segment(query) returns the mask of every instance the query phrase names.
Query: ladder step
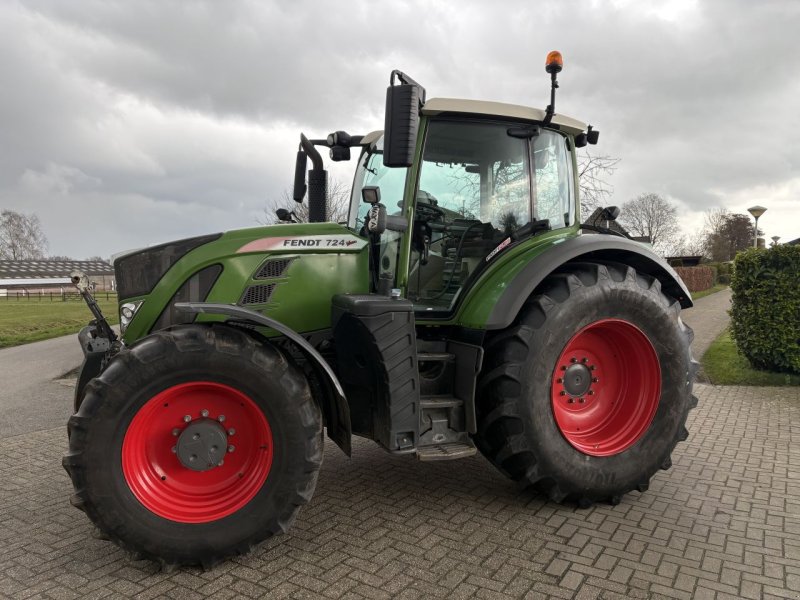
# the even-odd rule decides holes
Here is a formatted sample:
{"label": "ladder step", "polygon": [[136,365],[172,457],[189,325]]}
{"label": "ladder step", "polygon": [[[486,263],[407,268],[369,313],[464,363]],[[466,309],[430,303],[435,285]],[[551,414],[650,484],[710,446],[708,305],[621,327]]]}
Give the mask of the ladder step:
{"label": "ladder step", "polygon": [[418,358],[418,362],[454,362],[455,358],[455,354],[444,352],[420,352],[417,354]]}
{"label": "ladder step", "polygon": [[452,460],[474,456],[477,450],[471,442],[467,443],[455,442],[453,443],[446,443],[429,446],[425,446],[417,449],[417,458],[421,461],[433,461]]}
{"label": "ladder step", "polygon": [[450,408],[457,407],[463,405],[463,401],[459,399],[449,396],[429,396],[420,398],[420,409]]}

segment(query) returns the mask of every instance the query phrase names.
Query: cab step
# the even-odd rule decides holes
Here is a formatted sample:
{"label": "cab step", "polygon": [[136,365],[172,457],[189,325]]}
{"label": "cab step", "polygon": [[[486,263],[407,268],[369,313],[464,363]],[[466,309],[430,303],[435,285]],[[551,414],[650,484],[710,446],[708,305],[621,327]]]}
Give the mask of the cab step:
{"label": "cab step", "polygon": [[474,456],[477,452],[476,447],[470,442],[460,442],[444,443],[421,447],[417,449],[417,458],[421,461],[435,461],[454,460]]}
{"label": "cab step", "polygon": [[418,362],[438,362],[451,363],[455,362],[455,355],[447,352],[417,352]]}

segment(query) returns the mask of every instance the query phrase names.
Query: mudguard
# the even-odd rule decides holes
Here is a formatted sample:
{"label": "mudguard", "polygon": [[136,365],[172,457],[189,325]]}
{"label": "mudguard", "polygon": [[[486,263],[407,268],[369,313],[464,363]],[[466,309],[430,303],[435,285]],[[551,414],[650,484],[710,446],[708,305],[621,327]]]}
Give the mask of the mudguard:
{"label": "mudguard", "polygon": [[255,311],[234,305],[211,303],[175,303],[175,308],[180,311],[195,313],[203,313],[229,316],[238,320],[273,329],[294,342],[313,366],[324,386],[326,396],[322,407],[326,417],[326,427],[330,438],[349,456],[351,455],[351,425],[349,407],[342,387],[331,367],[313,346],[298,333],[278,321]]}
{"label": "mudguard", "polygon": [[682,308],[688,308],[693,305],[689,291],[678,275],[666,261],[643,244],[619,236],[589,234],[576,236],[554,244],[544,252],[531,260],[507,286],[492,310],[486,323],[486,329],[503,329],[511,324],[524,303],[542,281],[564,263],[584,260],[593,261],[611,261],[630,265],[640,272],[648,274],[658,279],[665,293],[679,301]]}

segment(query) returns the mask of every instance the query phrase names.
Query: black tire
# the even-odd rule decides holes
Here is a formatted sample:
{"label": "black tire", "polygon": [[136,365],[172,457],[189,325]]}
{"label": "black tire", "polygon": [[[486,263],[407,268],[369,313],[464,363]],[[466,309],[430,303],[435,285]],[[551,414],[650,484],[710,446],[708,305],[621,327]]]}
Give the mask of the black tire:
{"label": "black tire", "polygon": [[[74,484],[72,504],[85,512],[102,534],[138,558],[154,559],[166,567],[178,565],[200,565],[207,569],[230,555],[246,553],[255,545],[272,535],[287,531],[299,509],[313,494],[323,454],[321,413],[310,392],[305,376],[276,349],[235,328],[216,324],[212,326],[190,325],[155,333],[117,355],[100,375],[89,383],[79,411],[69,420],[70,450],[62,461]],[[175,386],[197,381],[226,386],[248,396],[270,425],[274,452],[264,480],[250,500],[231,514],[200,523],[182,522],[158,515],[138,500],[123,473],[123,441],[134,417],[152,397]]]}
{"label": "black tire", "polygon": [[[486,359],[478,391],[478,428],[476,443],[481,452],[503,473],[526,486],[533,486],[557,502],[571,500],[585,507],[596,501],[618,502],[630,490],[646,491],[652,476],[660,469],[670,468],[673,448],[689,435],[685,427],[688,412],[698,402],[692,394],[692,384],[697,368],[689,350],[694,333],[680,320],[680,303],[662,293],[659,281],[628,266],[618,264],[576,263],[567,265],[549,277],[525,305],[511,327],[491,337],[486,343]],[[631,446],[610,456],[592,456],[577,449],[559,428],[554,412],[551,388],[559,357],[574,335],[588,326],[607,319],[628,321],[644,333],[655,351],[661,375],[660,398],[656,392],[657,407],[650,423]]]}

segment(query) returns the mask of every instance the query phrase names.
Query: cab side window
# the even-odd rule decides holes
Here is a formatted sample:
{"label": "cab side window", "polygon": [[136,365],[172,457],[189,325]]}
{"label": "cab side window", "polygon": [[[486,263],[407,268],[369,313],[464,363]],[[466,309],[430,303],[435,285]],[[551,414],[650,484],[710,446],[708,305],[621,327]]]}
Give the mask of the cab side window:
{"label": "cab side window", "polygon": [[531,189],[528,141],[507,135],[508,125],[474,122],[432,121],[429,126],[422,161],[412,238],[412,253],[409,277],[409,295],[421,310],[442,310],[451,307],[460,293],[465,281],[485,260],[486,256],[514,231],[531,221]]}
{"label": "cab side window", "polygon": [[552,229],[564,227],[569,224],[572,213],[572,162],[563,137],[555,132],[544,130],[532,141],[533,166],[535,175],[534,180],[535,216],[537,220],[548,219]]}

